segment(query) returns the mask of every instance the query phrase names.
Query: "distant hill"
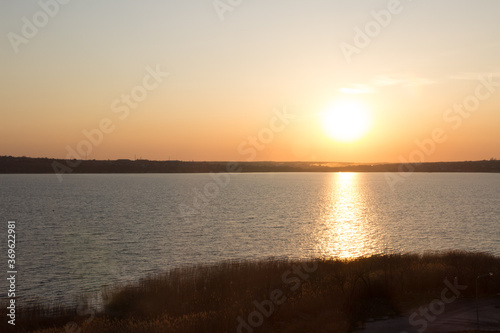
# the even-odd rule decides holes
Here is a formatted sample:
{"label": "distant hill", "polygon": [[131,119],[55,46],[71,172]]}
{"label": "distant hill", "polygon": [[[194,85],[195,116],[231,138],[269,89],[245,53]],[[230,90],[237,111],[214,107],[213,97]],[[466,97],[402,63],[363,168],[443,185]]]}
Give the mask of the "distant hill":
{"label": "distant hill", "polygon": [[119,160],[70,160],[58,159],[0,156],[0,173],[4,174],[53,173],[177,173],[239,172],[409,172],[491,172],[496,173],[500,172],[500,161],[495,159],[478,161],[448,162],[438,162],[415,164],[403,164],[391,163],[371,164],[316,162],[193,162],[173,160],[163,161],[118,159]]}

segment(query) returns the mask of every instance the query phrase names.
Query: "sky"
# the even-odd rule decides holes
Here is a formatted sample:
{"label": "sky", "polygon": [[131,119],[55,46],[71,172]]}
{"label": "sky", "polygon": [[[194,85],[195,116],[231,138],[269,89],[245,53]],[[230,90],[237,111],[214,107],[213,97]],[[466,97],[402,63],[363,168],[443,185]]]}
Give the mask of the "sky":
{"label": "sky", "polygon": [[327,161],[372,163],[408,161],[415,162],[479,160],[500,157],[500,25],[498,21],[500,2],[493,0],[388,0],[379,1],[343,0],[185,0],[181,1],[67,0],[11,1],[1,0],[0,25],[0,155],[60,158],[183,160],[208,161]]}

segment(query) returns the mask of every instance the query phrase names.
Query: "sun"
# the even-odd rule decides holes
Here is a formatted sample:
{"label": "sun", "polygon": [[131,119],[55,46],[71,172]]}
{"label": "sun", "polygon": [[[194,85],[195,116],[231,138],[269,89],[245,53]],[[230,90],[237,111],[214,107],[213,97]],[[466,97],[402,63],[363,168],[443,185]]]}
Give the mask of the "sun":
{"label": "sun", "polygon": [[358,140],[367,134],[370,126],[370,118],[368,109],[364,104],[359,101],[353,100],[345,100],[341,101],[338,101],[331,105],[321,114],[320,120],[326,134],[332,139],[336,141],[347,142],[353,142]]}

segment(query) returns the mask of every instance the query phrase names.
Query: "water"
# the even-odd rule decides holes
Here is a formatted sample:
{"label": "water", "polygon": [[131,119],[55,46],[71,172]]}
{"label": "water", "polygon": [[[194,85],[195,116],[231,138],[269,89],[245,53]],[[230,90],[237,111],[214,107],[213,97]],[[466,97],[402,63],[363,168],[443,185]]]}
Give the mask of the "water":
{"label": "water", "polygon": [[[25,303],[37,299],[44,302],[74,303],[78,295],[98,291],[102,286],[135,281],[144,276],[187,264],[195,264],[231,260],[264,258],[349,257],[378,253],[457,249],[482,251],[500,255],[500,174],[414,174],[391,190],[382,173],[254,173],[219,175],[218,181],[206,174],[66,175],[61,183],[52,175],[0,175],[0,217],[5,223],[0,223],[1,251],[7,252],[7,220],[15,218],[17,226],[17,294]],[[7,284],[2,277],[0,288],[7,290]]]}

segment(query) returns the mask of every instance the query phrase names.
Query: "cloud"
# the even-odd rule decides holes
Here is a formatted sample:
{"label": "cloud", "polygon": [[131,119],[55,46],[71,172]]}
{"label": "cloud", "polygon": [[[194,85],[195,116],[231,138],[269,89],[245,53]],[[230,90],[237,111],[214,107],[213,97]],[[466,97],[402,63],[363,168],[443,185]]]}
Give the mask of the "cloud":
{"label": "cloud", "polygon": [[437,82],[428,78],[422,77],[408,76],[398,75],[400,76],[392,75],[378,75],[368,81],[370,84],[363,83],[349,84],[341,87],[337,90],[344,94],[370,94],[376,92],[378,88],[383,87],[394,86],[411,87],[416,86],[429,85]]}
{"label": "cloud", "polygon": [[363,94],[372,93],[373,89],[370,87],[366,85],[360,84],[353,84],[339,88],[339,92],[346,94]]}
{"label": "cloud", "polygon": [[454,74],[449,76],[449,79],[454,80],[470,80],[475,81],[482,77],[487,77],[491,76],[495,78],[500,78],[500,67],[493,67],[491,71],[489,71],[463,72]]}
{"label": "cloud", "polygon": [[379,75],[372,79],[372,84],[379,86],[392,86],[396,85],[407,86],[417,86],[434,84],[436,82],[428,78],[423,77],[407,76],[399,76]]}

